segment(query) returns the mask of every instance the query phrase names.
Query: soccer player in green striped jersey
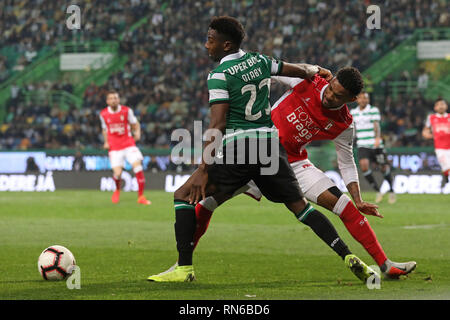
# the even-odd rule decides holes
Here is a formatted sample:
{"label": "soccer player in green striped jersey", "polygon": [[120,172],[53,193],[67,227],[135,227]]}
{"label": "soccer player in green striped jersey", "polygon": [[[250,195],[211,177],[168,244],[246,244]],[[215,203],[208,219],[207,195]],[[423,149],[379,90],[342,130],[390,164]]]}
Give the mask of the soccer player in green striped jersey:
{"label": "soccer player in green striped jersey", "polygon": [[380,124],[381,116],[378,108],[369,103],[369,96],[366,92],[362,92],[357,97],[358,107],[351,110],[356,130],[356,140],[359,164],[364,176],[372,187],[377,191],[375,202],[378,203],[382,201],[383,195],[380,190],[380,186],[373,176],[372,171],[370,166],[372,162],[380,166],[385,179],[389,184],[389,203],[393,203],[397,200],[393,189],[391,171],[391,167],[388,161],[387,156],[381,136]]}
{"label": "soccer player in green striped jersey", "polygon": [[227,56],[222,59],[220,65],[209,74],[207,81],[210,99],[208,103],[213,104],[224,102],[230,102],[229,111],[227,117],[226,129],[241,130],[245,132],[250,130],[256,132],[261,130],[270,132],[276,129],[271,129],[273,125],[270,116],[270,105],[268,101],[270,89],[270,76],[274,74],[280,74],[282,63],[264,55],[257,53],[246,53],[241,50],[238,52]]}
{"label": "soccer player in green striped jersey", "polygon": [[[175,220],[175,232],[178,254],[178,264],[174,269],[149,277],[148,281],[165,282],[191,281],[195,279],[192,261],[196,223],[195,204],[211,195],[219,204],[230,198],[237,190],[253,180],[265,197],[272,202],[284,203],[297,219],[308,226],[342,258],[350,269],[364,282],[372,276],[380,276],[352,254],[331,223],[324,215],[310,205],[302,193],[297,180],[287,158],[287,153],[279,141],[270,116],[271,107],[269,101],[271,75],[278,75],[308,79],[317,74],[330,81],[333,75],[328,70],[308,64],[293,64],[280,61],[258,53],[247,53],[239,48],[245,35],[242,25],[234,17],[214,17],[209,26],[205,46],[211,59],[220,64],[207,77],[210,107],[210,123],[209,128],[225,134],[219,144],[223,141],[222,156],[209,147],[213,141],[205,141],[202,162],[192,175],[174,194]],[[261,149],[270,149],[270,160],[277,163],[276,170],[271,174],[264,173],[268,165],[262,160]],[[225,162],[217,161],[211,164],[206,160],[215,155],[217,159],[225,159]],[[255,162],[248,159],[255,155]],[[256,142],[258,149],[252,149]],[[243,154],[244,162],[239,162]]]}

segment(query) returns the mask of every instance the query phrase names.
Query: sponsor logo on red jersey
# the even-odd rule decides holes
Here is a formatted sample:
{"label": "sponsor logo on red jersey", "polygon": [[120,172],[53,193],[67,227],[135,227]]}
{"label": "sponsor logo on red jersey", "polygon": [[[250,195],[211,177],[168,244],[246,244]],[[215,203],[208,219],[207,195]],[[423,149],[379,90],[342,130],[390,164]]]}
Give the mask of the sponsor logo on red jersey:
{"label": "sponsor logo on red jersey", "polygon": [[110,146],[110,151],[121,150],[133,146],[135,146],[135,142],[131,134],[130,127],[128,120],[129,108],[125,106],[120,105],[119,110],[115,112],[111,112],[109,106],[103,109],[100,114],[103,118],[105,122],[107,128],[107,132],[108,142]]}
{"label": "sponsor logo on red jersey", "polygon": [[280,141],[285,148],[290,162],[307,159],[306,145],[315,140],[333,140],[353,123],[353,119],[346,105],[336,110],[325,109],[322,105],[322,94],[329,82],[317,76],[312,80],[304,80],[295,86],[290,94],[286,95],[282,99],[272,111],[272,120],[279,131]]}

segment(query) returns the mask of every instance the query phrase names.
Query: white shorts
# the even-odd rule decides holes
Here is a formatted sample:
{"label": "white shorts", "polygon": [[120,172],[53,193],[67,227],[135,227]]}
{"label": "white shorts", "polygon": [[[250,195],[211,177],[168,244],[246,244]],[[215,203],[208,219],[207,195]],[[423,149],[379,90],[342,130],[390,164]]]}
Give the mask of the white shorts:
{"label": "white shorts", "polygon": [[[335,184],[324,172],[317,168],[307,159],[305,160],[299,161],[291,163],[291,166],[298,181],[301,189],[305,197],[312,202],[317,203],[318,196],[331,187],[335,186]],[[248,186],[244,193],[250,194],[253,198],[257,199],[261,197],[261,193],[254,182],[250,181],[247,185]],[[240,188],[239,193],[243,191]]]}
{"label": "white shorts", "polygon": [[128,163],[132,164],[136,162],[137,161],[141,161],[143,160],[143,156],[139,149],[135,146],[132,146],[127,148],[119,150],[111,151],[109,153],[109,157],[111,165],[112,168],[119,167],[124,167],[125,165],[125,159]]}
{"label": "white shorts", "polygon": [[291,163],[291,166],[299,183],[301,189],[305,197],[312,202],[317,203],[318,196],[331,187],[335,186],[335,184],[324,172],[317,168],[307,159]]}
{"label": "white shorts", "polygon": [[435,149],[435,154],[436,152],[437,159],[441,167],[442,172],[444,172],[448,170],[450,170],[450,149]]}

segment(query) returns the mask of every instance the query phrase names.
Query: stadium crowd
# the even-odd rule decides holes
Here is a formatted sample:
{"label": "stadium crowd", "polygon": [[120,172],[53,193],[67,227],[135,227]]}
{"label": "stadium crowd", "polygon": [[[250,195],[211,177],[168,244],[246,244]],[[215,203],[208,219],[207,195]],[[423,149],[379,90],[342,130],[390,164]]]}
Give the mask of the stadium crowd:
{"label": "stadium crowd", "polygon": [[[86,9],[81,31],[69,31],[59,22],[65,19],[65,6],[59,2],[46,2],[46,10],[38,9],[43,0],[27,1],[6,0],[0,15],[0,31],[4,36],[0,40],[0,47],[14,46],[19,53],[15,68],[19,70],[31,62],[43,48],[55,45],[57,41],[79,40],[86,41],[98,38],[105,40],[118,40],[121,33],[120,51],[130,57],[124,68],[111,76],[105,85],[98,86],[93,83],[86,88],[81,109],[62,110],[56,105],[23,100],[24,93],[36,90],[62,89],[70,92],[71,84],[43,83],[12,87],[5,118],[0,127],[0,149],[57,148],[101,148],[103,142],[98,114],[105,105],[105,92],[112,87],[120,92],[122,104],[132,107],[142,126],[141,146],[157,148],[169,148],[172,129],[183,127],[193,130],[194,120],[203,120],[203,127],[207,126],[208,104],[206,77],[213,64],[209,59],[204,48],[206,29],[212,16],[225,14],[237,17],[244,23],[247,34],[243,47],[249,51],[257,51],[292,62],[308,62],[321,65],[335,72],[340,67],[352,65],[363,71],[375,61],[413,32],[415,28],[449,26],[449,5],[446,1],[414,0],[384,1],[380,30],[369,30],[366,26],[367,15],[366,9],[373,1],[334,1],[332,6],[327,1],[313,0],[302,1],[288,0],[275,2],[269,0],[199,1],[167,0],[97,1],[84,1],[81,7]],[[426,114],[431,111],[432,103],[424,100],[419,89],[411,95],[394,97],[387,89],[383,94],[371,97],[382,113],[382,127],[387,146],[430,145],[421,138],[420,133]],[[144,16],[148,21],[130,33],[126,28]],[[8,60],[0,55],[0,76],[6,72]],[[272,101],[282,94],[283,88],[273,86]],[[25,10],[31,2],[36,9]]]}
{"label": "stadium crowd", "polygon": [[[132,24],[150,12],[150,6],[153,1],[143,1],[139,0],[123,1],[93,0],[78,1],[77,3],[82,11],[82,18],[83,26],[82,30],[71,31],[66,26],[66,20],[69,15],[65,12],[72,3],[68,1],[21,0],[2,0],[0,15],[0,32],[2,36],[0,40],[0,48],[7,48],[15,54],[3,58],[10,66],[14,66],[13,71],[20,71],[37,57],[39,52],[43,52],[63,41],[90,41],[98,39],[105,40],[117,40],[118,36],[127,26]],[[0,72],[2,65],[0,61]]]}

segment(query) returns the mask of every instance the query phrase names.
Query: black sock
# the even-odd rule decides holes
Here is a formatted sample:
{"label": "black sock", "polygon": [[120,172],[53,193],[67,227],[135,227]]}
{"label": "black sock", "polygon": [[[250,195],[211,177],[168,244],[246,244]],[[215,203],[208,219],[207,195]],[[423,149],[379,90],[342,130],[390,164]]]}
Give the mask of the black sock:
{"label": "black sock", "polygon": [[389,167],[385,172],[384,175],[385,180],[389,183],[390,188],[390,192],[394,192],[393,189],[392,179],[391,170]]}
{"label": "black sock", "polygon": [[193,239],[196,228],[196,223],[195,206],[185,201],[174,199],[175,213],[175,217],[176,221],[174,225],[175,229],[175,233],[177,245],[177,249],[179,254],[178,265],[182,266],[185,265],[192,265],[192,260],[194,245]]}
{"label": "black sock", "polygon": [[374,178],[371,170],[369,170],[363,173],[363,174],[369,183],[375,190],[379,192],[379,187]]}
{"label": "black sock", "polygon": [[303,211],[296,215],[297,219],[308,226],[330,247],[343,259],[344,259],[346,255],[351,254],[350,250],[345,243],[339,236],[336,230],[328,218],[308,204]]}

